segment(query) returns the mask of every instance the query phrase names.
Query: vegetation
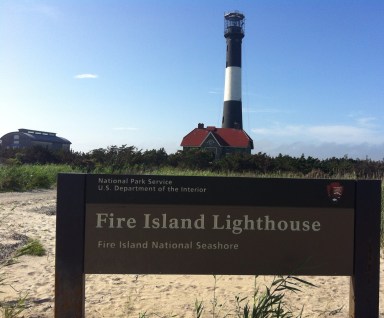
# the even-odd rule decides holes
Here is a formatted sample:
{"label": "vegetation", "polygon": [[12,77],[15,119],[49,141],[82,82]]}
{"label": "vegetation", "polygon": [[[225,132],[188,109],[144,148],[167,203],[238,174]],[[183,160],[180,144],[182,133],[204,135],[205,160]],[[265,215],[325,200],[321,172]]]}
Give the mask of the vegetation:
{"label": "vegetation", "polygon": [[[23,245],[16,250],[7,257],[0,260],[0,268],[14,264],[18,258],[24,255],[38,256],[42,256],[46,254],[45,249],[39,241],[34,239],[28,239],[25,245]],[[19,297],[16,301],[0,301],[0,312],[4,318],[15,318],[20,317],[20,315],[26,308],[26,303],[28,294],[22,295],[21,291]],[[6,277],[2,274],[0,277],[0,292],[2,294],[1,287],[6,286]]]}
{"label": "vegetation", "polygon": [[22,296],[24,297],[21,297],[11,305],[1,305],[0,307],[4,307],[2,309],[3,317],[6,318],[17,318],[21,316],[19,316],[26,308],[26,296]]}
{"label": "vegetation", "polygon": [[10,165],[0,165],[0,192],[9,191],[26,191],[34,189],[48,189],[52,187],[56,184],[57,174],[60,172],[71,172],[75,171],[68,165],[57,165],[49,164],[45,165],[35,164],[16,165],[12,164]]}
{"label": "vegetation", "polygon": [[[384,160],[376,161],[368,159],[352,159],[347,156],[340,158],[334,157],[322,160],[311,157],[302,156],[298,158],[280,154],[276,158],[260,152],[256,154],[243,154],[239,153],[230,155],[218,160],[214,159],[213,153],[205,150],[193,149],[186,151],[178,151],[172,154],[167,154],[164,148],[141,151],[133,146],[122,145],[96,149],[87,153],[68,151],[53,151],[40,147],[25,149],[0,149],[0,180],[8,176],[4,174],[4,168],[11,168],[9,174],[17,173],[15,167],[34,165],[34,167],[44,165],[63,172],[76,171],[91,173],[124,173],[128,174],[151,173],[159,171],[166,172],[171,169],[173,174],[188,171],[199,171],[209,174],[239,174],[283,176],[287,176],[322,178],[373,178],[382,179],[384,175]],[[19,188],[27,189],[34,185],[22,186],[10,184],[8,188],[15,187],[15,191]],[[30,175],[38,176],[38,171]],[[44,179],[41,174],[46,175],[40,171],[40,177]],[[30,179],[28,183],[34,183]],[[46,186],[50,182],[46,181]]]}
{"label": "vegetation", "polygon": [[15,253],[15,257],[19,257],[24,255],[37,256],[42,256],[46,255],[46,251],[42,244],[39,241],[35,239],[28,239],[27,244],[18,249]]}
{"label": "vegetation", "polygon": [[[268,286],[261,286],[257,284],[257,276],[255,276],[254,292],[251,298],[251,303],[248,296],[240,298],[240,296],[235,296],[235,304],[232,308],[225,303],[221,302],[217,295],[217,284],[219,277],[213,274],[214,282],[212,292],[212,298],[209,305],[205,305],[205,301],[196,299],[194,303],[193,314],[194,318],[201,318],[205,317],[218,318],[234,317],[239,318],[303,318],[304,306],[296,314],[290,307],[286,300],[287,293],[298,293],[302,292],[302,287],[317,287],[309,282],[294,276],[275,276],[272,281]],[[143,312],[145,313],[139,313],[139,317],[145,318],[154,317],[179,317],[184,315],[179,314],[161,315],[154,313]]]}
{"label": "vegetation", "polygon": [[262,293],[255,283],[256,288],[253,297],[253,302],[250,306],[248,301],[243,307],[241,304],[246,298],[241,299],[237,296],[237,317],[240,318],[279,318],[277,317],[286,318],[301,318],[303,313],[303,306],[299,315],[294,316],[293,312],[289,309],[284,298],[287,292],[292,292],[296,293],[301,292],[301,285],[305,285],[314,287],[314,285],[309,282],[294,276],[279,276],[274,278],[270,286],[266,286],[264,291]]}
{"label": "vegetation", "polygon": [[[51,188],[56,185],[57,173],[62,172],[74,172],[118,174],[145,174],[198,176],[239,176],[310,178],[319,178],[384,179],[384,159],[380,161],[375,161],[368,159],[352,159],[347,156],[340,158],[334,157],[322,160],[311,157],[302,156],[298,158],[280,154],[274,158],[264,153],[250,154],[234,154],[215,161],[212,152],[196,149],[192,149],[188,151],[178,151],[173,154],[167,154],[163,148],[142,151],[133,146],[122,145],[96,149],[86,153],[67,151],[51,151],[41,147],[37,147],[26,149],[0,149],[0,192],[9,191],[25,191],[40,188]],[[384,228],[384,210],[382,210],[382,228]],[[384,200],[384,189],[381,196]]]}
{"label": "vegetation", "polygon": [[[51,188],[55,186],[58,172],[69,172],[141,174],[209,176],[221,175],[226,176],[243,175],[247,176],[270,177],[331,178],[365,178],[384,179],[384,160],[376,161],[368,159],[352,159],[347,156],[340,158],[334,157],[322,160],[311,157],[302,156],[298,158],[280,154],[274,158],[264,153],[251,154],[234,154],[216,161],[211,152],[200,150],[178,151],[173,154],[167,154],[164,149],[140,150],[133,146],[124,145],[120,147],[113,146],[93,150],[87,153],[75,152],[53,152],[40,147],[16,150],[12,149],[0,149],[0,192],[9,191],[24,191],[40,188]],[[276,277],[271,284],[262,291],[256,287],[251,302],[246,298],[236,298],[236,309],[235,316],[239,318],[270,318],[279,317],[294,318],[294,314],[287,308],[284,297],[287,292],[300,292],[299,284],[312,285],[295,277]],[[29,241],[25,246],[14,253],[15,258],[25,254],[36,255],[44,255],[45,251],[37,241]],[[24,310],[25,296],[19,299],[13,307],[0,303],[4,317],[16,317]],[[195,317],[202,317],[207,307],[203,301],[196,300],[194,308]],[[215,294],[212,303],[213,318],[219,317],[220,306]],[[4,283],[4,277],[0,277],[0,288]],[[147,312],[140,317],[148,317]],[[384,216],[381,223],[384,229]],[[384,199],[384,190],[381,197]],[[227,312],[223,316],[229,316]],[[301,312],[297,317],[301,317]]]}
{"label": "vegetation", "polygon": [[373,161],[369,159],[352,159],[347,156],[340,158],[331,158],[322,160],[311,157],[302,156],[298,158],[280,154],[276,157],[269,156],[264,153],[251,154],[234,154],[215,161],[212,152],[196,149],[185,151],[178,151],[173,154],[167,154],[163,148],[142,151],[133,146],[124,145],[120,147],[112,146],[105,149],[99,148],[86,153],[62,151],[55,152],[39,147],[18,150],[10,149],[0,150],[0,163],[10,166],[15,166],[29,164],[36,164],[40,165],[53,164],[67,165],[76,170],[94,173],[146,173],[166,167],[181,170],[202,170],[217,173],[242,173],[246,172],[254,174],[282,174],[287,173],[305,176],[321,177],[346,176],[361,178],[382,178],[384,174],[384,161]]}

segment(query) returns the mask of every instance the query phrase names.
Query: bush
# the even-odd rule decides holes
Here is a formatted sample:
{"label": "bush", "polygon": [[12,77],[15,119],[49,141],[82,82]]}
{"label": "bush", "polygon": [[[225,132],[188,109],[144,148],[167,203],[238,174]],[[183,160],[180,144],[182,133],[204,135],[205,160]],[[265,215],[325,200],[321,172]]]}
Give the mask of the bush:
{"label": "bush", "polygon": [[23,174],[20,168],[12,166],[9,168],[4,167],[0,168],[0,191],[22,191],[25,187],[25,183],[24,179]]}

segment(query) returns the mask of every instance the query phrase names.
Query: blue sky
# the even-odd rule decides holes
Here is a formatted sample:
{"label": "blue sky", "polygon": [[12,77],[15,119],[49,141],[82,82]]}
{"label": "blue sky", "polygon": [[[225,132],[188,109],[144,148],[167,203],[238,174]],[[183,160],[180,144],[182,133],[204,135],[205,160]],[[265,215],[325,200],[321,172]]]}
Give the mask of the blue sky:
{"label": "blue sky", "polygon": [[182,138],[200,123],[220,127],[223,103],[225,63],[224,12],[238,10],[244,13],[246,20],[242,67],[243,127],[254,141],[254,152],[264,152],[273,156],[280,153],[295,156],[302,155],[323,158],[348,156],[352,158],[383,160],[384,153],[384,0],[362,0],[211,0],[207,1],[161,0],[93,0],[85,1],[1,0],[0,6],[0,136],[20,128],[51,131],[70,140],[74,151],[87,151],[112,145],[133,145],[143,150],[165,148],[168,153],[179,151]]}

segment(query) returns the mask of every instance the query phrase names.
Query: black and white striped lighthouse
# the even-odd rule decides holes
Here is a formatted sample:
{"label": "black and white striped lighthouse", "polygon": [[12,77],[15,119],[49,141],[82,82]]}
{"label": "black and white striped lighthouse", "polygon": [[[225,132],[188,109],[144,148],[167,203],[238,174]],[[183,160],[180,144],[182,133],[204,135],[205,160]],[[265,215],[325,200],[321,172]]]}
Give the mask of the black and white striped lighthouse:
{"label": "black and white striped lighthouse", "polygon": [[242,100],[241,77],[241,52],[242,40],[244,36],[244,22],[245,16],[241,13],[237,11],[225,13],[224,18],[225,27],[224,30],[224,36],[226,39],[227,48],[226,49],[226,64],[225,77],[224,98],[224,102],[222,124],[222,128],[229,128],[242,129]]}
{"label": "black and white striped lighthouse", "polygon": [[194,129],[184,137],[181,143],[183,150],[198,149],[203,149],[214,153],[214,158],[219,159],[233,153],[242,153],[251,154],[251,151],[254,147],[252,138],[243,130],[242,117],[242,105],[241,72],[241,50],[242,40],[244,36],[244,15],[237,11],[232,11],[224,15],[225,19],[225,29],[224,34],[227,46],[224,97],[224,104],[222,122],[222,127],[209,126],[205,127],[203,123],[199,123],[195,129]]}

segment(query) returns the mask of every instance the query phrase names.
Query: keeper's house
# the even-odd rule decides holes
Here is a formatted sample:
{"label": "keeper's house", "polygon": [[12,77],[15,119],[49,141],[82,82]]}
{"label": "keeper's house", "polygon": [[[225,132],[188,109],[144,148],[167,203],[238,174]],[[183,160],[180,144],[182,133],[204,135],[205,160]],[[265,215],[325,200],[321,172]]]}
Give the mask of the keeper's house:
{"label": "keeper's house", "polygon": [[253,141],[245,131],[241,129],[227,128],[218,128],[211,126],[204,127],[204,124],[199,123],[197,128],[193,130],[183,138],[181,145],[184,150],[196,148],[212,151],[215,155],[215,159],[219,159],[228,154],[239,153],[246,153],[250,154],[253,147]]}
{"label": "keeper's house", "polygon": [[1,137],[1,147],[4,149],[13,149],[30,148],[36,146],[40,146],[50,150],[69,150],[70,148],[71,142],[64,138],[56,136],[56,133],[26,129],[19,129],[18,132],[12,132],[8,133]]}

